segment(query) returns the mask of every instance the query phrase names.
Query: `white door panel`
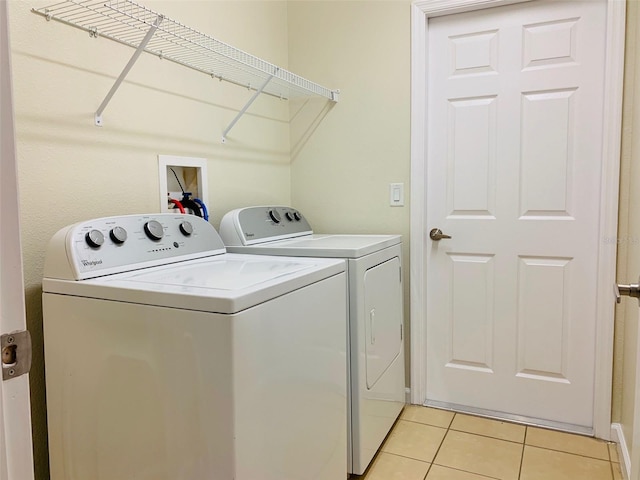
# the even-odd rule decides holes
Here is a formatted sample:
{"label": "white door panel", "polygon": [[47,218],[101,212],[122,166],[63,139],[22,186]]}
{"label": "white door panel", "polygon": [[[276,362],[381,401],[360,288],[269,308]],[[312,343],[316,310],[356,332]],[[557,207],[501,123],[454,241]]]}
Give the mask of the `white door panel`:
{"label": "white door panel", "polygon": [[590,427],[593,419],[596,293],[602,139],[603,81],[606,11],[605,2],[532,2],[518,5],[441,17],[429,20],[428,129],[427,228],[439,228],[453,238],[434,241],[427,238],[427,400]]}
{"label": "white door panel", "polygon": [[[7,2],[0,2],[0,203],[2,210],[0,214],[0,335],[25,329],[24,293],[19,230],[18,203],[12,104],[7,11]],[[34,479],[31,435],[29,388],[29,375],[24,375],[3,381],[0,374],[0,480],[29,480]]]}

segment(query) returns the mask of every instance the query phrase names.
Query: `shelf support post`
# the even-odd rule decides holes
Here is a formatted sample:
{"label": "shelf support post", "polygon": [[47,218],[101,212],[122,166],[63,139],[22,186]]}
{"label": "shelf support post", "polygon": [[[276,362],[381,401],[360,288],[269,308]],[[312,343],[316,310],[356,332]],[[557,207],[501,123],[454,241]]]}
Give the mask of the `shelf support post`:
{"label": "shelf support post", "polygon": [[272,75],[270,75],[264,82],[255,92],[253,95],[232,121],[223,132],[222,139],[223,144],[226,140],[226,137],[229,132],[243,115],[250,106],[262,92],[277,73],[279,69],[279,66]]}
{"label": "shelf support post", "polygon": [[102,126],[102,114],[113,96],[141,54],[144,50],[164,18],[162,15],[158,15],[152,26],[151,26],[129,61],[98,108],[95,114],[95,126]]}

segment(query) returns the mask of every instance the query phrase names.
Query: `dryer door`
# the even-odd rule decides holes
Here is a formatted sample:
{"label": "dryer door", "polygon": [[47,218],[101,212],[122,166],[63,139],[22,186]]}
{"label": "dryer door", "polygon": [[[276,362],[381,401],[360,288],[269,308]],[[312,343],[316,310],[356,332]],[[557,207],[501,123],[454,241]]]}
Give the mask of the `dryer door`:
{"label": "dryer door", "polygon": [[366,381],[368,390],[372,388],[388,367],[400,353],[402,346],[402,288],[400,274],[400,260],[397,256],[369,269],[364,274],[365,325]]}

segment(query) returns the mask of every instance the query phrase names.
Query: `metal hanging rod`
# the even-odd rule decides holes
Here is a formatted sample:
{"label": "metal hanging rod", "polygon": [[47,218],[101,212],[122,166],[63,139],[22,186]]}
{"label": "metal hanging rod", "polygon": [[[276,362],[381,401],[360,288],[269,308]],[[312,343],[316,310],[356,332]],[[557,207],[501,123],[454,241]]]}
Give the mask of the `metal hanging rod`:
{"label": "metal hanging rod", "polygon": [[[228,82],[282,99],[304,96],[317,96],[324,97],[334,102],[338,101],[339,91],[324,87],[182,24],[131,0],[66,0],[46,7],[31,10],[36,14],[86,31],[92,37],[105,37],[136,49],[131,59],[96,112],[96,125],[102,125],[102,113],[120,84],[143,51]],[[223,138],[258,95],[255,93],[225,131]]]}

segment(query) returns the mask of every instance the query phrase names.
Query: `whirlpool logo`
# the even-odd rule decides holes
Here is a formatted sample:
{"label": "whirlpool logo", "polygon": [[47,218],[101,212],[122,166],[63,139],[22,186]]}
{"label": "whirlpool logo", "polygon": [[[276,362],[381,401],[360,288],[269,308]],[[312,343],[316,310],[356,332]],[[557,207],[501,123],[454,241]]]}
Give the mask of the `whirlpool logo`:
{"label": "whirlpool logo", "polygon": [[101,260],[81,260],[81,263],[86,267],[91,267],[95,266],[100,265],[104,262],[100,259]]}

